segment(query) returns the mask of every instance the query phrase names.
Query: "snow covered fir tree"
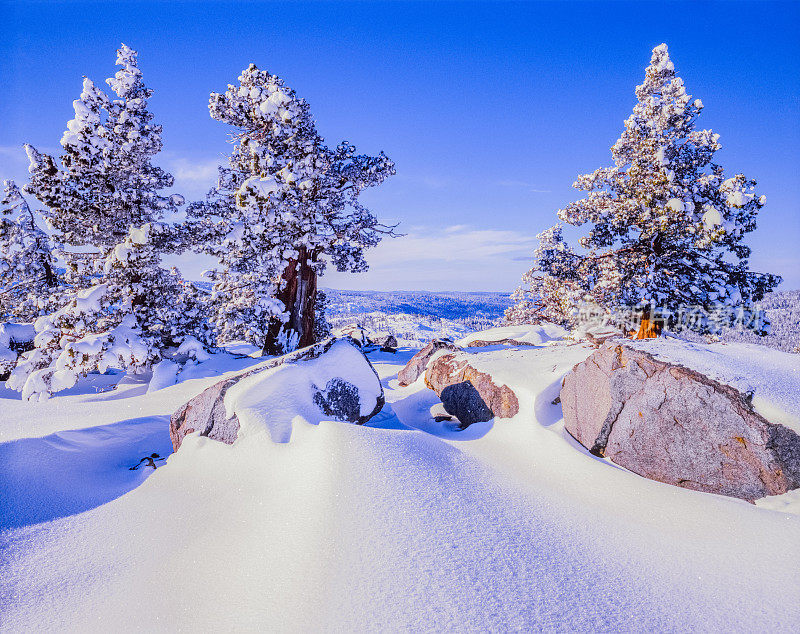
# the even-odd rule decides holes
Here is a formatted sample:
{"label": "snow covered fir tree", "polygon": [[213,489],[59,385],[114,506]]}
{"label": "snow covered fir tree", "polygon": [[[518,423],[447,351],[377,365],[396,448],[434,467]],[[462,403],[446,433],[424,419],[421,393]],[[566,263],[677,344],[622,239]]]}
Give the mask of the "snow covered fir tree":
{"label": "snow covered fir tree", "polygon": [[5,180],[0,210],[0,321],[11,321],[30,322],[50,308],[52,296],[58,283],[49,240],[46,233],[38,226],[36,217],[14,181]]}
{"label": "snow covered fir tree", "polygon": [[225,93],[212,93],[209,105],[211,117],[236,128],[235,145],[227,166],[220,169],[219,181],[205,202],[189,206],[191,234],[195,237],[195,248],[218,258],[221,265],[210,273],[214,283],[211,299],[214,323],[221,341],[244,339],[262,347],[265,353],[278,354],[311,344],[320,328],[315,328],[317,281],[329,261],[340,271],[360,272],[368,268],[363,251],[393,232],[358,201],[363,189],[378,185],[395,172],[393,162],[381,152],[377,157],[356,154],[356,148],[346,141],[331,150],[318,132],[306,101],[300,98],[278,77],[251,65],[241,73],[238,85],[229,85]]}
{"label": "snow covered fir tree", "polygon": [[59,165],[54,158],[27,145],[31,177],[26,189],[44,205],[43,214],[52,232],[57,255],[66,264],[65,286],[52,300],[60,308],[36,320],[35,348],[22,356],[8,383],[28,398],[44,397],[74,384],[78,377],[91,371],[117,367],[132,371],[144,370],[160,359],[165,348],[179,345],[186,335],[206,334],[201,307],[194,292],[174,274],[160,268],[160,246],[173,240],[170,229],[158,222],[166,212],[174,212],[184,201],[179,195],[163,195],[158,192],[173,186],[173,176],[151,163],[162,147],[160,126],[154,124],[146,104],[153,91],[144,86],[135,51],[123,44],[117,55],[118,72],[107,81],[117,98],[111,99],[89,79],[85,77],[80,98],[73,103],[75,114],[61,140],[63,151]]}
{"label": "snow covered fir tree", "polygon": [[698,332],[718,332],[720,328],[737,323],[764,334],[770,326],[752,305],[780,283],[780,276],[748,270],[749,248],[742,239],[756,228],[756,216],[767,200],[755,192],[756,182],[740,174],[726,179],[722,167],[714,162],[714,153],[720,149],[719,135],[695,125],[704,104],[687,93],[682,79],[677,76],[665,43],[654,48],[644,83],[636,88],[637,102],[620,138],[611,149],[614,165],[578,177],[573,187],[589,192],[588,197],[569,204],[557,214],[562,221],[574,226],[590,225],[589,233],[580,239],[578,251],[567,245],[558,226],[540,236],[542,243],[517,295],[518,303],[508,312],[508,318],[516,322],[544,317],[569,324],[576,317],[565,313],[565,304],[588,303],[611,315],[633,311],[637,338],[656,336],[664,323],[676,327],[686,326]]}

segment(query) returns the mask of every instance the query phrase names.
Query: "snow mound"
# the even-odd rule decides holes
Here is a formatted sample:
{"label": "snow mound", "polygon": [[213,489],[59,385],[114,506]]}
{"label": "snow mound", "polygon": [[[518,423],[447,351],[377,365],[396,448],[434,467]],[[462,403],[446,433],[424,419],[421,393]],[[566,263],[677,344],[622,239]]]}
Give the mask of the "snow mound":
{"label": "snow mound", "polygon": [[153,367],[152,376],[147,389],[147,393],[149,393],[169,387],[176,384],[178,380],[178,375],[181,369],[180,365],[169,359],[164,359]]}
{"label": "snow mound", "polygon": [[142,458],[150,456],[156,459],[169,455],[171,448],[166,428],[167,416],[148,416],[125,420],[111,424],[64,431],[38,438],[24,438],[0,444],[0,533],[6,529],[31,525],[83,512],[115,499],[140,485],[154,469],[142,463]]}
{"label": "snow mound", "polygon": [[548,323],[543,323],[536,325],[519,325],[498,327],[472,333],[455,342],[460,346],[468,347],[475,342],[500,342],[504,340],[509,340],[537,346],[547,345],[552,342],[561,340],[568,334],[566,330],[556,324]]}
{"label": "snow mound", "polygon": [[[264,428],[231,446],[193,433],[166,462],[131,470],[142,458],[170,451],[168,414],[207,388],[257,366],[257,360],[216,352],[208,362],[186,366],[173,388],[146,393],[143,383],[122,385],[112,392],[95,394],[93,387],[112,378],[98,374],[83,378],[72,392],[43,403],[24,403],[12,390],[0,391],[5,418],[0,424],[0,495],[0,580],[1,631],[179,630],[392,631],[585,631],[786,630],[800,620],[798,562],[800,517],[764,509],[778,498],[751,504],[648,481],[587,453],[564,431],[558,395],[562,376],[595,349],[579,343],[540,347],[485,349],[473,357],[497,379],[509,383],[520,398],[520,414],[503,424],[477,423],[463,432],[430,416],[438,397],[421,382],[400,388],[394,377],[415,351],[371,352],[368,357],[386,386],[386,407],[365,427],[336,423],[306,404],[319,426],[295,424],[290,444],[274,444]],[[273,379],[323,387],[331,375],[322,367],[351,361],[350,352],[337,350],[333,356],[273,372]],[[245,393],[257,404],[259,398],[255,379]],[[146,419],[119,421],[135,412]]]}
{"label": "snow mound", "polygon": [[298,363],[286,363],[246,377],[229,388],[225,395],[224,404],[228,419],[236,415],[240,424],[239,437],[268,432],[273,441],[285,443],[290,440],[293,422],[305,421],[316,424],[323,420],[348,418],[353,422],[363,422],[380,410],[383,404],[383,390],[378,375],[361,351],[349,341],[343,339],[334,341],[330,348],[318,357]]}
{"label": "snow mound", "polygon": [[752,394],[752,404],[755,410],[769,422],[785,426],[800,434],[800,356],[764,347],[756,344],[722,343],[705,344],[688,342],[676,339],[659,338],[654,340],[629,341],[625,344],[648,353],[662,360],[679,364],[697,371],[721,383],[729,385],[745,394]]}
{"label": "snow mound", "polygon": [[9,322],[0,324],[0,347],[5,348],[11,347],[12,343],[21,343],[32,342],[35,336],[36,332],[33,324],[21,323],[12,323]]}

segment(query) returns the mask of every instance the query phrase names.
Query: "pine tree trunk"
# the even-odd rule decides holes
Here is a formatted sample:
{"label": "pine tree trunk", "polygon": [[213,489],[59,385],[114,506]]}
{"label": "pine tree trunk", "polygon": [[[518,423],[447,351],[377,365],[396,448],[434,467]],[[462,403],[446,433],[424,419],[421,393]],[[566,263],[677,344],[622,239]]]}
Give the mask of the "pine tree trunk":
{"label": "pine tree trunk", "polygon": [[291,351],[285,349],[284,341],[290,341],[296,336],[298,349],[314,343],[314,332],[315,302],[317,290],[317,274],[312,264],[316,259],[316,253],[309,254],[304,247],[299,249],[298,260],[291,260],[282,274],[283,285],[276,298],[284,303],[289,316],[288,321],[284,323],[274,320],[270,323],[262,354],[279,355]]}
{"label": "pine tree trunk", "polygon": [[45,283],[48,289],[53,288],[56,284],[57,281],[55,273],[50,263],[45,261],[44,265],[45,271]]}
{"label": "pine tree trunk", "polygon": [[637,339],[657,338],[661,333],[663,325],[661,321],[653,318],[653,310],[651,306],[649,306],[643,311],[639,328],[632,338]]}

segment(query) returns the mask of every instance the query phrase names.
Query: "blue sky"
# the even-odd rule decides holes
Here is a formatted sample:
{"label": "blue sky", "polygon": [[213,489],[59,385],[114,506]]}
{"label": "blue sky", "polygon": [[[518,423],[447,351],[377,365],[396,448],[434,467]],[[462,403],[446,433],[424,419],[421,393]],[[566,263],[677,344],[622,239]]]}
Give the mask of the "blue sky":
{"label": "blue sky", "polygon": [[[387,241],[367,255],[372,271],[360,275],[328,273],[323,285],[359,289],[512,290],[529,264],[536,234],[556,221],[555,211],[581,194],[570,187],[577,175],[611,163],[609,148],[620,135],[653,47],[665,41],[690,94],[706,104],[699,124],[720,133],[723,148],[716,157],[730,175],[741,172],[756,180],[769,201],[749,242],[754,250],[751,267],[784,275],[783,290],[800,286],[800,3],[740,2],[551,2],[334,3],[282,2],[192,3],[0,2],[0,44],[0,177],[25,180],[24,141],[55,153],[85,74],[99,83],[114,73],[115,50],[122,41],[137,49],[146,83],[156,90],[150,107],[164,128],[164,151],[158,161],[177,175],[176,189],[190,198],[200,198],[212,183],[216,165],[229,150],[226,128],[208,117],[208,93],[223,90],[251,62],[280,76],[310,103],[321,132],[332,145],[345,138],[367,154],[383,150],[396,161],[398,174],[363,198],[385,222],[399,222],[406,237]],[[197,278],[204,263],[185,257],[180,264],[189,277]]]}

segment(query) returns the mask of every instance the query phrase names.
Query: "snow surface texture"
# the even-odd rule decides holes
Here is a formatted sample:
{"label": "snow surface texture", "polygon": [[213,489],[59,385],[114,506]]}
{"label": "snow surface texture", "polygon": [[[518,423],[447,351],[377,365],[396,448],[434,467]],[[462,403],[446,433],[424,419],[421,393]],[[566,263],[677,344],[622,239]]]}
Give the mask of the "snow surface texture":
{"label": "snow surface texture", "polygon": [[551,344],[544,347],[485,349],[479,362],[518,392],[521,413],[512,419],[477,423],[461,433],[452,422],[435,422],[429,411],[439,400],[421,381],[400,389],[395,375],[416,350],[369,354],[385,388],[387,406],[365,427],[321,420],[317,426],[296,419],[290,444],[274,444],[267,434],[244,434],[231,446],[193,435],[159,469],[129,470],[141,458],[169,447],[166,415],[229,371],[247,367],[257,360],[220,354],[182,371],[177,384],[147,394],[147,378],[124,379],[111,391],[120,376],[92,375],[58,397],[34,405],[21,403],[18,393],[0,390],[4,415],[0,427],[0,629],[7,631],[273,630],[288,631],[505,631],[509,630],[614,631],[793,631],[800,620],[800,517],[759,506],[793,510],[788,496],[759,501],[758,506],[649,481],[588,454],[564,432],[560,406],[552,404],[564,374],[593,351],[586,345]]}
{"label": "snow surface texture", "polygon": [[471,343],[478,341],[493,342],[499,342],[503,340],[508,340],[538,346],[546,345],[551,342],[563,339],[567,334],[566,330],[557,325],[549,323],[534,326],[528,325],[507,326],[494,328],[470,334],[456,342],[458,346],[469,347]]}

